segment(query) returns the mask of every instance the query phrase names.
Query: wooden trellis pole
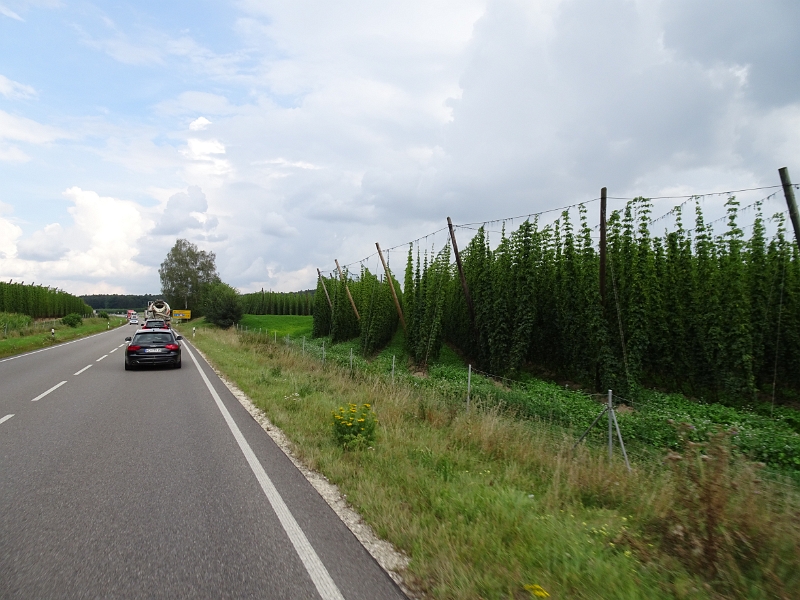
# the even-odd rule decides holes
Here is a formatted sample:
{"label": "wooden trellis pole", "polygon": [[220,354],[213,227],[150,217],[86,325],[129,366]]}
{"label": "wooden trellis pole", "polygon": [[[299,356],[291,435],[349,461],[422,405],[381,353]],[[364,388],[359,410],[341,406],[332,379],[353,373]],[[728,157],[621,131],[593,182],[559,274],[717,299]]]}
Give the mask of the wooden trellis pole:
{"label": "wooden trellis pole", "polygon": [[391,276],[387,265],[384,259],[379,243],[376,241],[376,246],[379,256],[384,268],[389,285],[391,291],[398,315],[404,331],[406,331],[406,323],[404,317],[396,292],[393,282],[393,278]]}
{"label": "wooden trellis pole", "polygon": [[460,278],[468,309],[471,321],[473,332],[477,335],[476,323],[474,307],[472,301],[468,288],[461,259],[457,245],[452,222],[450,217],[448,215],[447,219],[449,231],[452,243]]}
{"label": "wooden trellis pole", "polygon": [[351,294],[345,278],[337,259],[335,259],[335,262],[342,281],[344,283],[346,292],[357,319],[360,321],[360,316],[358,312],[354,301]]}
{"label": "wooden trellis pole", "polygon": [[332,302],[324,282],[324,279],[319,268],[317,268],[319,278],[321,283],[328,302],[330,308],[333,310]]}

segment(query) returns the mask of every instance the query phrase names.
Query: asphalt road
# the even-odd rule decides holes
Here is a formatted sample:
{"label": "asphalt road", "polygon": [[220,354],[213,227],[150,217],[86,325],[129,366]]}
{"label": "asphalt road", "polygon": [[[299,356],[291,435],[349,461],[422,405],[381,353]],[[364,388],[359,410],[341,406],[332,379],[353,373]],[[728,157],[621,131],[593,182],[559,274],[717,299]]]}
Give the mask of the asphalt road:
{"label": "asphalt road", "polygon": [[162,369],[126,372],[123,368],[124,337],[133,328],[122,328],[31,354],[0,360],[0,598],[158,598],[403,599],[401,592],[312,487],[232,395],[189,344],[184,344],[182,370]]}

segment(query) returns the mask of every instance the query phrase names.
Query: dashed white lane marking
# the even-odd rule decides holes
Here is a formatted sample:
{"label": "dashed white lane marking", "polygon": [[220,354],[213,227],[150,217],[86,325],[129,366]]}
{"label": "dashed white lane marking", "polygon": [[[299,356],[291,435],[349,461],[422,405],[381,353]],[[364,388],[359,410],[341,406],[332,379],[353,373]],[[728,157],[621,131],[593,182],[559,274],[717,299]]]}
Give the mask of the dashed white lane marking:
{"label": "dashed white lane marking", "polygon": [[96,362],[98,362],[102,360],[108,356],[108,354],[104,355],[96,360]]}
{"label": "dashed white lane marking", "polygon": [[[94,334],[86,337],[77,339],[69,342],[60,343],[54,346],[49,347],[34,351],[3,359],[0,360],[0,364],[1,363],[9,361],[14,360],[57,348],[59,348],[95,337],[96,336],[105,334],[110,332],[107,330],[98,334]],[[114,331],[116,330],[109,330]]]}
{"label": "dashed white lane marking", "polygon": [[57,384],[32,400],[32,402],[35,402],[46,396],[66,383],[68,382],[66,380]]}
{"label": "dashed white lane marking", "polygon": [[14,416],[14,414],[10,414],[0,418],[0,425]]}
{"label": "dashed white lane marking", "polygon": [[125,346],[125,343],[124,343],[119,346],[117,347],[120,348],[122,347]]}
{"label": "dashed white lane marking", "polygon": [[87,370],[93,366],[91,364],[87,366],[75,373],[74,374],[75,376],[79,375]]}
{"label": "dashed white lane marking", "polygon": [[114,352],[118,349],[120,348],[116,348],[112,349],[109,353],[109,354]]}
{"label": "dashed white lane marking", "polygon": [[223,417],[232,433],[272,507],[323,600],[344,600],[343,596],[292,514],[257,458],[216,391],[188,346],[184,346],[198,370]]}

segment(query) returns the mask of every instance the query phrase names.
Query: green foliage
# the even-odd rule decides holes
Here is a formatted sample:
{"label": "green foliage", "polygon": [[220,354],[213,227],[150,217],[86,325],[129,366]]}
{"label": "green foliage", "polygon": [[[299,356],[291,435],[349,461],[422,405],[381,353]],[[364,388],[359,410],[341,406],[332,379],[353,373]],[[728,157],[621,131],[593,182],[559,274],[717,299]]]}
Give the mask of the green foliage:
{"label": "green foliage", "polygon": [[197,246],[184,239],[178,239],[159,268],[159,273],[163,294],[172,309],[190,309],[196,312],[202,311],[206,303],[205,294],[212,285],[220,283],[220,279],[216,269],[214,253],[200,250]]}
{"label": "green foliage", "polygon": [[[359,338],[361,355],[367,356],[375,353],[389,342],[397,329],[399,319],[389,285],[388,281],[385,277],[372,274],[366,267],[362,267],[357,279],[351,278],[348,270],[344,270],[344,282],[339,277],[320,278],[314,297],[315,302],[313,313],[314,320],[313,333],[314,337],[331,336],[333,342],[338,343]],[[402,298],[399,283],[393,278],[394,287],[399,299]],[[359,313],[357,318],[347,294],[348,289]],[[326,289],[331,298],[332,310],[325,293]]]}
{"label": "green foliage", "polygon": [[242,295],[240,300],[244,313],[256,315],[313,315],[316,299],[314,290],[295,292],[276,292],[262,291]]}
{"label": "green foliage", "polygon": [[26,327],[29,327],[32,322],[31,316],[15,313],[10,313],[0,312],[0,329],[5,330],[13,330],[22,329]]}
{"label": "green foliage", "polygon": [[160,296],[149,294],[142,294],[138,295],[128,294],[95,294],[93,295],[84,295],[79,297],[88,305],[94,309],[102,309],[120,312],[129,309],[142,309],[147,306],[149,301],[156,301]]}
{"label": "green foliage", "polygon": [[242,317],[242,309],[239,300],[239,294],[237,290],[228,284],[222,283],[215,283],[209,285],[204,295],[204,310],[206,320],[222,328],[228,328],[239,322]]}
{"label": "green foliage", "polygon": [[65,316],[61,319],[62,324],[75,328],[82,324],[82,316],[76,313],[72,313]]}
{"label": "green foliage", "polygon": [[98,313],[98,317],[101,318],[103,318],[107,320],[110,318],[109,313],[104,310]]}
{"label": "green foliage", "polygon": [[82,299],[60,290],[42,286],[0,282],[0,312],[24,314],[34,318],[59,318],[71,313],[87,316],[91,314],[92,310]]}
{"label": "green foliage", "polygon": [[419,253],[417,257],[416,270],[413,264],[413,255],[410,248],[407,264],[404,293],[406,300],[405,316],[407,324],[406,349],[417,365],[427,366],[428,362],[438,357],[443,341],[443,319],[446,300],[446,294],[452,279],[452,272],[450,262],[450,247],[448,243],[434,258],[433,254],[429,263],[426,249],[421,265]]}
{"label": "green foliage", "polygon": [[[475,309],[475,327],[471,322],[460,281],[452,276],[447,283],[442,319],[444,336],[486,371],[514,377],[531,365],[555,377],[569,379],[599,390],[611,389],[635,397],[645,385],[734,404],[750,404],[758,394],[770,394],[775,379],[778,398],[797,399],[800,394],[800,259],[797,247],[786,240],[783,215],[776,215],[777,233],[768,243],[759,205],[751,238],[747,241],[737,221],[739,204],[734,197],[727,201],[727,229],[715,237],[697,206],[693,231],[684,230],[680,208],[675,210],[676,228],[662,237],[652,236],[651,201],[639,197],[609,216],[605,305],[600,301],[598,256],[582,205],[577,230],[567,211],[554,223],[541,228],[537,221],[527,222],[492,246],[485,228],[481,228],[461,252],[465,275]],[[412,304],[428,302],[429,282],[442,270],[437,262],[409,255],[406,284],[411,325],[408,350],[419,364],[425,362],[419,351],[419,311]]]}
{"label": "green foliage", "polygon": [[360,405],[352,403],[346,407],[342,407],[332,413],[333,419],[332,423],[335,440],[346,449],[363,449],[372,445],[375,441],[377,420],[370,404],[366,403]]}

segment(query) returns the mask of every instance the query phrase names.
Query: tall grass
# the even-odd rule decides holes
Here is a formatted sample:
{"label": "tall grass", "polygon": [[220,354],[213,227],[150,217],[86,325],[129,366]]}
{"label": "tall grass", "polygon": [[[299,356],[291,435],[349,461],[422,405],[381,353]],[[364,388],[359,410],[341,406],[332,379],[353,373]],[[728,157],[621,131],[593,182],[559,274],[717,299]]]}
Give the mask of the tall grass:
{"label": "tall grass", "polygon": [[[468,414],[460,403],[429,388],[403,382],[392,386],[386,377],[355,372],[300,355],[293,348],[229,331],[199,330],[195,342],[293,441],[298,457],[333,480],[377,533],[411,556],[406,577],[421,594],[433,598],[531,598],[525,585],[539,585],[554,598],[791,598],[800,590],[800,500],[796,489],[761,479],[759,468],[732,453],[728,435],[719,434],[704,445],[686,445],[667,460],[634,460],[632,474],[617,460],[610,462],[603,448],[589,444],[571,452],[577,432],[538,420],[520,420],[496,407],[476,405]],[[380,422],[376,444],[363,450],[346,451],[334,440],[331,413],[348,404],[372,404]]]}

